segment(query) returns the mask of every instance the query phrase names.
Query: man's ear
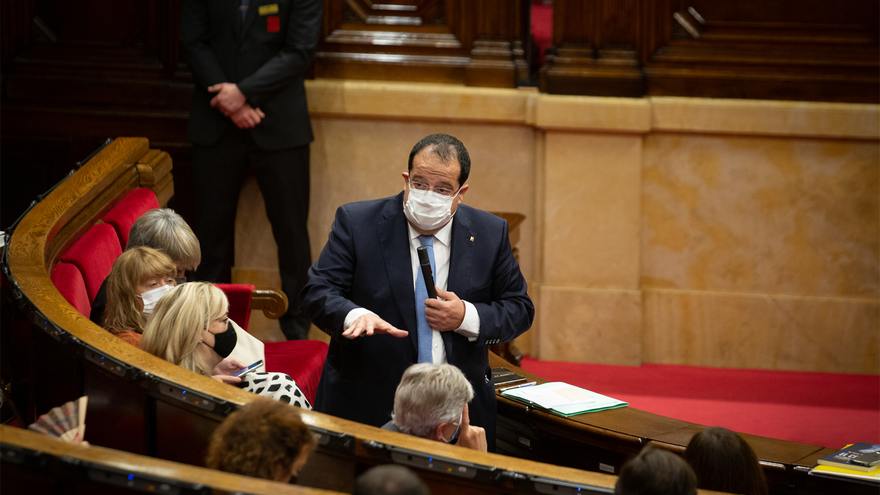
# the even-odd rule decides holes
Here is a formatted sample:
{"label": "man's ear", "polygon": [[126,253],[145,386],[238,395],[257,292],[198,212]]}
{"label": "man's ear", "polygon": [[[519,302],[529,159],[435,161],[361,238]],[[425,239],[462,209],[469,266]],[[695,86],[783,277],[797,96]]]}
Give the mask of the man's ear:
{"label": "man's ear", "polygon": [[469,188],[469,184],[464,184],[466,185],[462,186],[460,191],[456,199],[459,205],[461,203],[464,195],[467,191]]}
{"label": "man's ear", "polygon": [[429,434],[428,439],[436,441],[443,441],[443,436],[442,436],[444,428],[449,424],[444,422],[440,424]]}

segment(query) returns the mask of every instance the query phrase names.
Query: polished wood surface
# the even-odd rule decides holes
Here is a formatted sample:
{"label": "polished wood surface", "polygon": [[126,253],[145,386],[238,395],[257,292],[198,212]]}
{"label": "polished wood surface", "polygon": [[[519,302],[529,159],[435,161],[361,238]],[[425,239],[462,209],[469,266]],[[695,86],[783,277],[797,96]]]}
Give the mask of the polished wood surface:
{"label": "polished wood surface", "polygon": [[[591,470],[617,473],[627,459],[635,455],[647,444],[681,454],[693,436],[707,427],[638,410],[632,405],[622,408],[564,417],[534,408],[516,400],[505,397],[498,392],[498,452],[540,461]],[[869,488],[838,480],[827,480],[808,475],[809,470],[816,465],[819,458],[836,450],[817,446],[745,434],[740,434],[754,450],[763,468],[772,493],[870,493]],[[539,384],[548,381],[502,360],[498,356],[490,355],[490,366],[505,367]]]}
{"label": "polished wood surface", "polygon": [[[84,462],[100,469],[121,470],[136,476],[148,476],[208,487],[215,493],[225,493],[240,492],[269,495],[280,494],[331,494],[340,492],[335,492],[280,483],[182,464],[92,445],[72,444],[35,432],[8,426],[0,426],[0,444],[7,446],[14,446],[49,455],[56,459],[62,456],[66,459]],[[75,475],[73,469],[66,471],[57,468],[41,471],[49,480],[69,486],[75,486],[77,482],[87,480],[85,471],[80,471],[80,476]],[[4,458],[2,487],[14,491],[27,488],[21,486],[15,487],[8,478],[17,467],[9,460]],[[123,487],[116,490],[124,491]]]}
{"label": "polished wood surface", "polygon": [[633,0],[599,0],[592,2],[573,0],[555,0],[553,4],[553,45],[540,72],[540,89],[548,93],[611,96],[684,96],[877,103],[880,99],[880,46],[878,42],[878,2],[859,0],[841,4],[811,0],[795,4],[754,0],[731,2],[664,0],[641,2]]}
{"label": "polished wood surface", "polygon": [[511,0],[486,0],[476,3],[459,0],[404,0],[383,4],[361,0],[326,0],[322,36],[315,65],[316,77],[447,83],[489,87],[515,87],[519,70],[525,65],[522,43],[528,40],[521,17],[528,14],[527,2]]}

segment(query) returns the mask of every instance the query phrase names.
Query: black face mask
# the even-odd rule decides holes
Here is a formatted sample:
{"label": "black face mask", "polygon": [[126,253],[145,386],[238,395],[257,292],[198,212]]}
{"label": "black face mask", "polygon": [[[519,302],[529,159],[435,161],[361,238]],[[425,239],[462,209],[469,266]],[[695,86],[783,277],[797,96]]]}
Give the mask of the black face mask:
{"label": "black face mask", "polygon": [[225,359],[231,354],[237,343],[237,335],[231,321],[228,321],[226,331],[214,335],[215,337],[215,344],[212,348],[218,355]]}

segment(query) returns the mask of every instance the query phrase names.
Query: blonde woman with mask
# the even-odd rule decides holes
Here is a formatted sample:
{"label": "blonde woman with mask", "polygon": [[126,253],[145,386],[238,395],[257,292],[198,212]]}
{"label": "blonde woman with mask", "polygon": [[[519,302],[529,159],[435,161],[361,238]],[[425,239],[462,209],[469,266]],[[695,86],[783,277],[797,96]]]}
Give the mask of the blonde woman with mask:
{"label": "blonde woman with mask", "polygon": [[104,316],[104,328],[123,340],[138,347],[146,325],[146,321],[159,299],[176,285],[174,279],[177,269],[175,263],[166,255],[154,249],[146,247],[136,247],[126,251],[115,261],[107,280],[107,304]]}
{"label": "blonde woman with mask", "polygon": [[258,372],[248,374],[241,378],[232,375],[245,367],[245,363],[229,357],[236,345],[237,337],[232,321],[228,317],[228,302],[225,294],[211,283],[200,282],[196,283],[186,283],[174,288],[159,300],[144,332],[141,348],[147,352],[181,367],[269,398],[307,409],[312,409],[310,404],[292,378],[285,374]]}

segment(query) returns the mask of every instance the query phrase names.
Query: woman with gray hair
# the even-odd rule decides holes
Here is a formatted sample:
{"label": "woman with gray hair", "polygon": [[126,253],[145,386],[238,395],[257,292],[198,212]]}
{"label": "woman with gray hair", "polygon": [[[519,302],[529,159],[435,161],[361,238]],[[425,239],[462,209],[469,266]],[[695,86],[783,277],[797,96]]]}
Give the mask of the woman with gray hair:
{"label": "woman with gray hair", "polygon": [[487,442],[484,428],[469,425],[468,403],[474,398],[473,388],[459,368],[448,364],[435,365],[430,363],[421,363],[410,366],[404,373],[395,393],[392,420],[382,427],[384,429],[457,445],[479,451],[487,452]]}
{"label": "woman with gray hair", "polygon": [[[190,227],[180,215],[170,209],[164,208],[148,210],[135,221],[129,231],[129,236],[126,251],[139,247],[147,247],[155,249],[170,257],[176,267],[175,283],[179,285],[186,281],[185,276],[186,270],[195,270],[201,262],[200,244]],[[107,302],[107,280],[105,279],[96,295],[91,307],[90,320],[100,326],[104,326],[104,315]]]}

